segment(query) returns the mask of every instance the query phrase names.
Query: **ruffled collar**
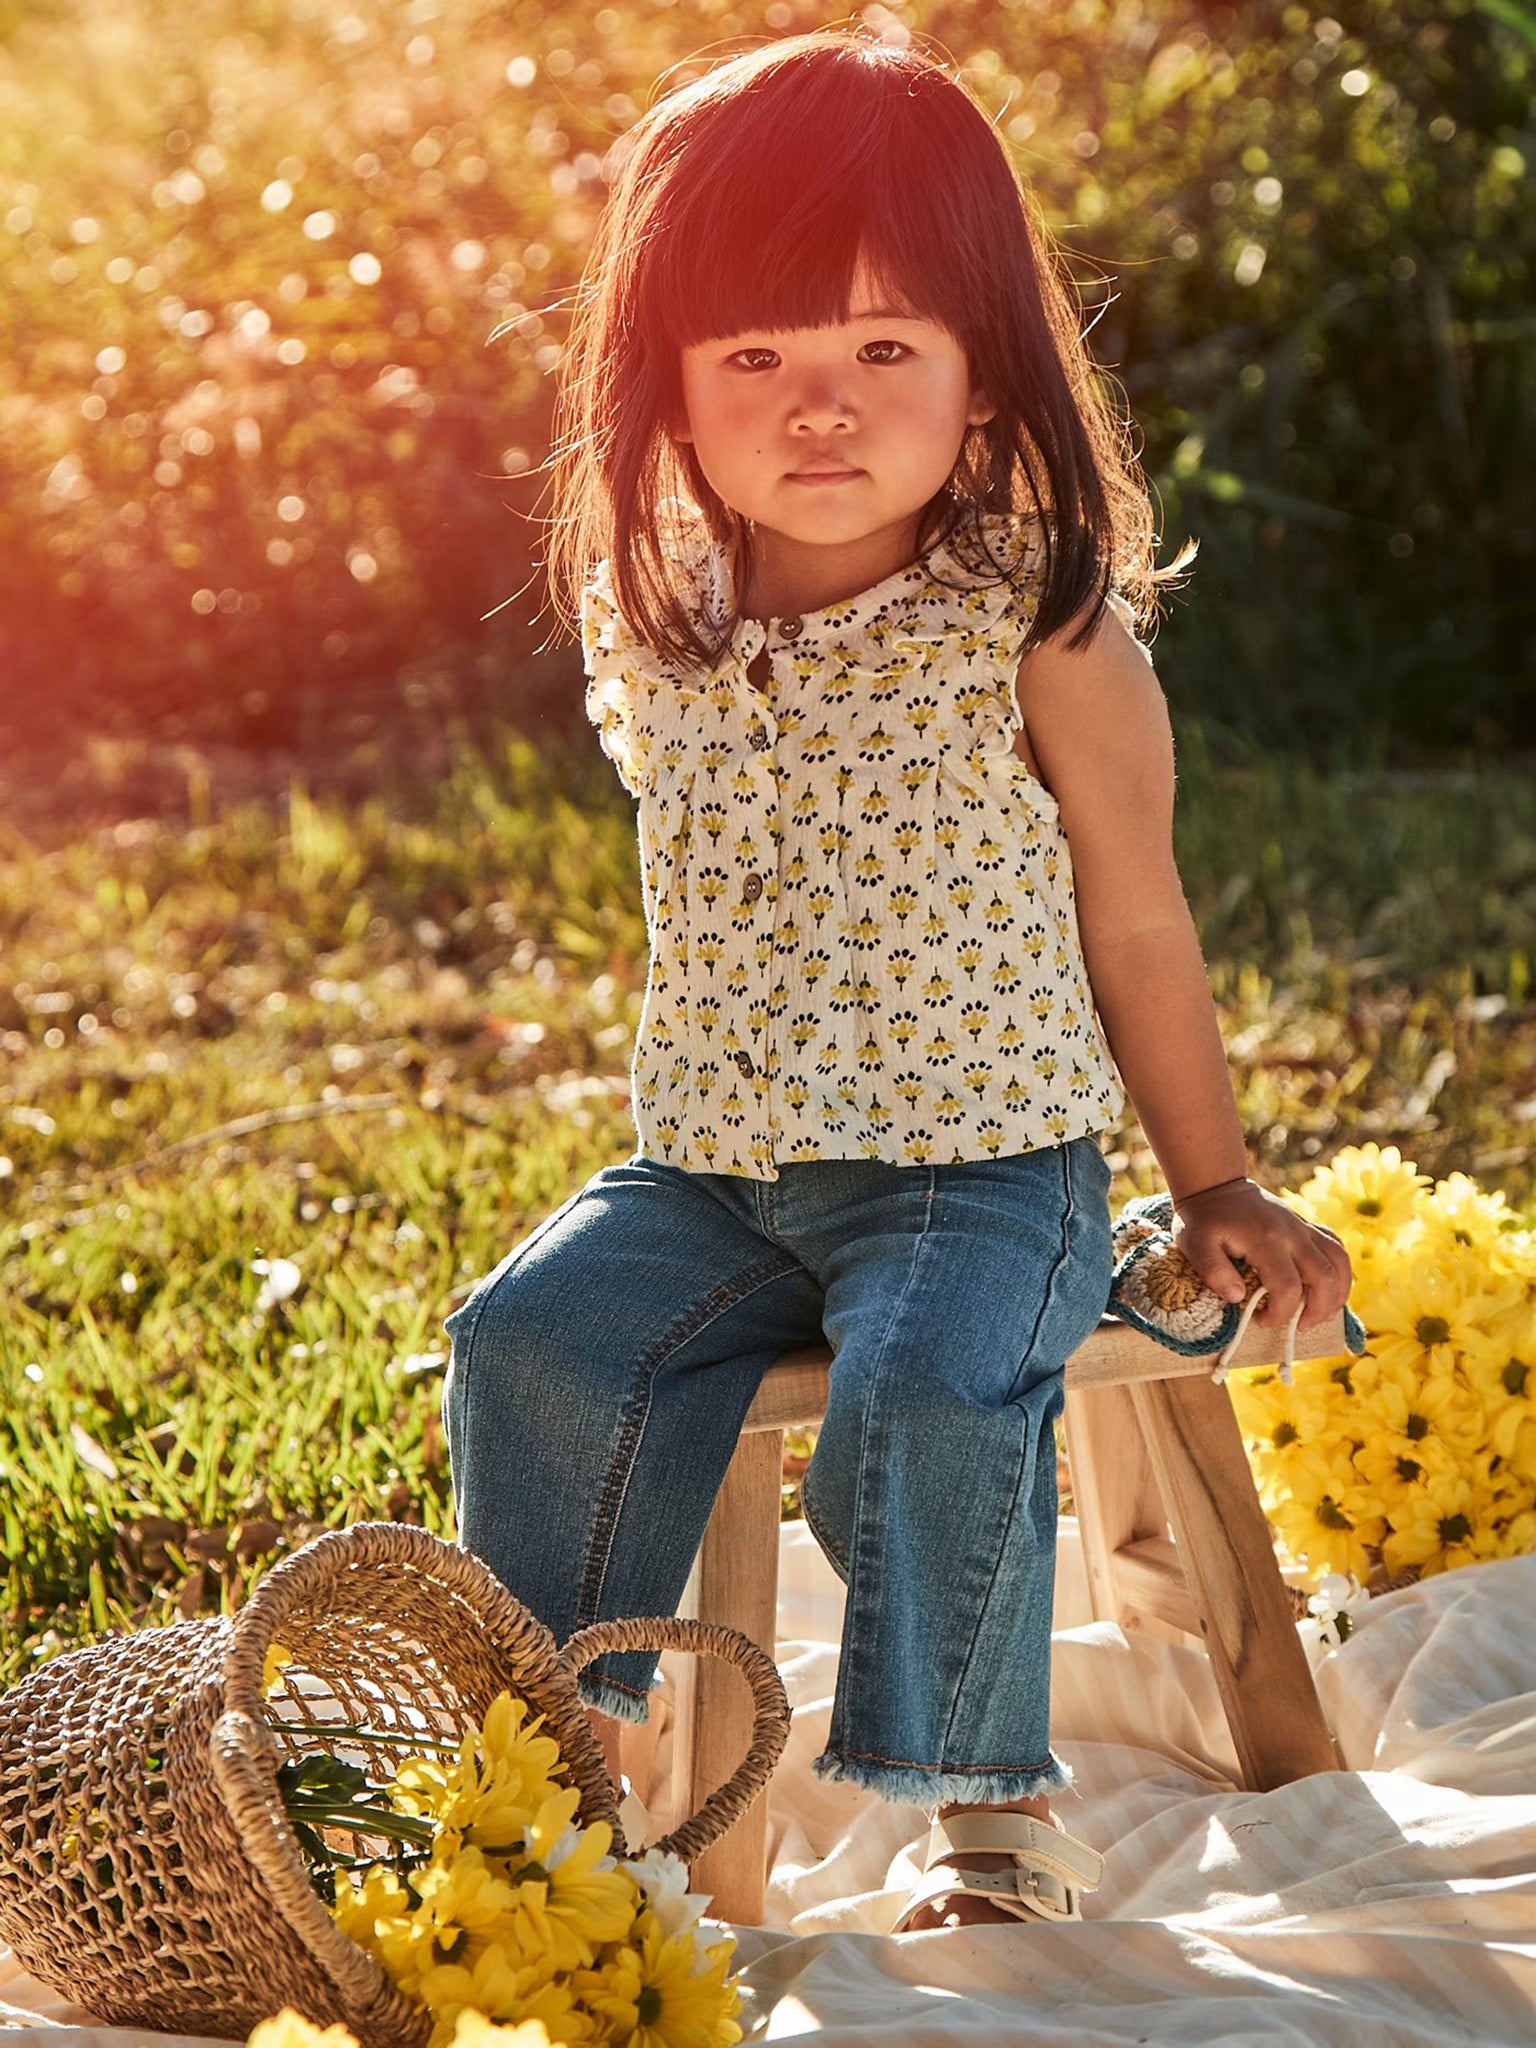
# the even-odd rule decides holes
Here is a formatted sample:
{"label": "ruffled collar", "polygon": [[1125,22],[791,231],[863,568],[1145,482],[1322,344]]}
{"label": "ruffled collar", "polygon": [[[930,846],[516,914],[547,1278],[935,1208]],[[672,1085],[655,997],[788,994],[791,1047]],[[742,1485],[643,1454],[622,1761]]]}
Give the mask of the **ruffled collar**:
{"label": "ruffled collar", "polygon": [[[748,659],[768,640],[792,642],[796,652],[813,652],[860,637],[879,617],[900,638],[938,638],[954,628],[957,604],[978,591],[995,591],[998,605],[1012,600],[1020,572],[1041,545],[1039,522],[1033,515],[988,513],[980,519],[984,546],[979,549],[968,525],[926,550],[923,555],[864,590],[825,607],[786,618],[735,620],[730,643],[732,652]],[[730,551],[707,535],[685,551],[682,562],[692,582],[695,607],[712,634],[720,633],[736,607]],[[974,612],[974,597],[962,615],[969,621]]]}
{"label": "ruffled collar", "polygon": [[[982,519],[983,540],[993,559],[977,549],[967,528],[874,585],[835,604],[799,615],[798,632],[784,634],[785,620],[737,619],[717,668],[742,670],[769,641],[800,656],[826,654],[846,665],[885,665],[902,643],[937,646],[956,631],[986,630],[1018,601],[1023,574],[1042,545],[1038,519],[1020,514],[985,514]],[[639,675],[688,695],[710,687],[711,676],[698,667],[681,668],[634,636],[620,613],[612,583],[612,564],[600,561],[582,597],[582,637],[587,673],[605,689],[626,687]],[[709,638],[719,638],[733,609],[734,591],[728,553],[695,520],[691,526],[675,525],[668,548],[681,573],[681,592]]]}

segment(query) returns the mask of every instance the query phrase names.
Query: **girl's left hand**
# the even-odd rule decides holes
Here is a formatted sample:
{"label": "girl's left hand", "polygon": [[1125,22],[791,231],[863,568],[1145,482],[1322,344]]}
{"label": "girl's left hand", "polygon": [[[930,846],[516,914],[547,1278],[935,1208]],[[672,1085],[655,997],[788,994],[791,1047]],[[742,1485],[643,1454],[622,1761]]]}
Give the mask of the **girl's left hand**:
{"label": "girl's left hand", "polygon": [[1284,1329],[1305,1296],[1301,1328],[1338,1318],[1347,1300],[1353,1275],[1350,1259],[1341,1239],[1331,1230],[1310,1223],[1277,1198],[1250,1180],[1185,1197],[1175,1206],[1174,1241],[1220,1297],[1241,1303],[1250,1286],[1233,1261],[1239,1256],[1256,1272],[1267,1293],[1263,1306],[1253,1314],[1252,1323],[1268,1329]]}

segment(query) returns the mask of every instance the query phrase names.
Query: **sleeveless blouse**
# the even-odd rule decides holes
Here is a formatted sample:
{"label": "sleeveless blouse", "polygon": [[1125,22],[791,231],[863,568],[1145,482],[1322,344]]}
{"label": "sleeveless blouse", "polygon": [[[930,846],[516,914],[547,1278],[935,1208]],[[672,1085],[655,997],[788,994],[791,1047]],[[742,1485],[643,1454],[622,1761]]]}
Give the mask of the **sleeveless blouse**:
{"label": "sleeveless blouse", "polygon": [[[637,799],[641,884],[651,955],[630,1075],[634,1121],[645,1155],[686,1168],[774,1181],[784,1163],[845,1157],[929,1165],[1014,1154],[1114,1127],[1126,1097],[1092,1000],[1079,938],[1069,849],[1055,799],[1011,749],[1023,726],[1013,682],[1038,593],[1039,526],[996,513],[984,525],[991,552],[1011,579],[954,539],[856,596],[800,618],[740,620],[715,669],[682,669],[633,638],[618,611],[606,560],[580,598],[587,712],[626,789]],[[707,536],[677,545],[687,599],[718,633],[732,609],[730,561]],[[747,671],[766,647],[772,674],[759,688]]]}

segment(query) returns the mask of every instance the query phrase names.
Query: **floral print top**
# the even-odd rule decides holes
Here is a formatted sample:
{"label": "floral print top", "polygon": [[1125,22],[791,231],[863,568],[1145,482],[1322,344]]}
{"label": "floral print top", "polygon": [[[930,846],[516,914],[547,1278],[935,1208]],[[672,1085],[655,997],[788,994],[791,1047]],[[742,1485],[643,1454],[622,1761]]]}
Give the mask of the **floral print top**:
{"label": "floral print top", "polygon": [[[1079,939],[1069,850],[1055,799],[1011,749],[1022,725],[1013,682],[1034,605],[1039,527],[1017,515],[985,515],[991,554],[1014,570],[1008,582],[956,537],[855,597],[797,618],[740,621],[716,669],[683,670],[632,638],[619,614],[606,561],[581,593],[587,712],[637,807],[641,878],[651,957],[632,1064],[632,1110],[644,1154],[689,1169],[775,1180],[784,1163],[843,1157],[932,1165],[1013,1154],[1113,1127],[1125,1103],[1123,1088],[1094,1009]],[[698,615],[721,629],[732,608],[729,559],[707,536],[678,546]]]}

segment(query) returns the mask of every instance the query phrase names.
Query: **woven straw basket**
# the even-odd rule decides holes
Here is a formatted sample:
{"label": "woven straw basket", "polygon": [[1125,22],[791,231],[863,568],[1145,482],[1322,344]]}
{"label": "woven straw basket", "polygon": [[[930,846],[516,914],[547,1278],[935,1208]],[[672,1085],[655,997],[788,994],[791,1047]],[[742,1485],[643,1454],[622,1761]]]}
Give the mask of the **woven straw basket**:
{"label": "woven straw basket", "polygon": [[[788,1702],[772,1660],[737,1631],[675,1618],[605,1621],[576,1633],[563,1649],[477,1557],[413,1526],[362,1523],[318,1537],[265,1575],[234,1622],[212,1617],[115,1637],[58,1657],[0,1699],[0,1935],[28,1971],[105,2021],[243,2039],[253,2025],[288,2003],[321,2025],[342,2021],[366,2048],[422,2048],[432,2023],[335,1924],[315,1891],[278,1794],[280,1765],[323,1751],[387,1776],[405,1751],[354,1737],[326,1739],[326,1722],[454,1740],[507,1689],[544,1715],[581,1797],[580,1823],[608,1822],[615,1854],[627,1853],[612,1785],[575,1682],[578,1671],[605,1651],[683,1649],[733,1662],[750,1684],[757,1713],[748,1757],[701,1809],[656,1845],[690,1861],[743,1813],[765,1787],[789,1732]],[[264,1657],[274,1641],[292,1654],[270,1701],[263,1694]],[[383,1853],[381,1839],[325,1830],[348,1853]]]}

